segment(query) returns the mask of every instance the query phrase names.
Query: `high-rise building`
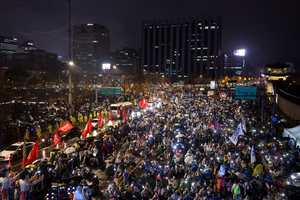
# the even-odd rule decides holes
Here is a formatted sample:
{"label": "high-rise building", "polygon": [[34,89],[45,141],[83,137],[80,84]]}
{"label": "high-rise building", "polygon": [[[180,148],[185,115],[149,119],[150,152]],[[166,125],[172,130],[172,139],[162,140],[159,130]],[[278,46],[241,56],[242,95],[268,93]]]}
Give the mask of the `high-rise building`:
{"label": "high-rise building", "polygon": [[94,23],[95,24],[89,23],[91,24],[74,25],[73,46],[73,59],[75,66],[75,71],[80,71],[85,73],[89,73],[96,74],[101,72],[103,63],[109,62],[110,46],[110,39],[109,32],[110,28],[105,26]]}
{"label": "high-rise building", "polygon": [[140,65],[140,59],[139,52],[132,48],[124,47],[123,46],[122,50],[115,50],[117,51],[111,53],[110,57],[112,66],[113,66],[112,73],[112,74],[117,75],[134,75],[138,74],[138,70]]}
{"label": "high-rise building", "polygon": [[224,71],[225,75],[230,77],[234,76],[238,76],[245,75],[245,62],[246,64],[245,55],[245,49],[239,49],[233,51],[233,55],[228,55],[224,54]]}
{"label": "high-rise building", "polygon": [[18,42],[17,38],[11,37],[7,37],[0,35],[0,54],[10,54],[15,53],[18,47]]}
{"label": "high-rise building", "polygon": [[168,77],[172,77],[185,78],[193,74],[201,75],[207,73],[212,77],[219,74],[219,70],[221,65],[221,45],[222,23],[220,16],[204,16],[202,17],[198,17],[157,20],[151,20],[143,21],[142,26],[142,47],[141,60],[142,70],[149,73],[155,73],[157,72]]}

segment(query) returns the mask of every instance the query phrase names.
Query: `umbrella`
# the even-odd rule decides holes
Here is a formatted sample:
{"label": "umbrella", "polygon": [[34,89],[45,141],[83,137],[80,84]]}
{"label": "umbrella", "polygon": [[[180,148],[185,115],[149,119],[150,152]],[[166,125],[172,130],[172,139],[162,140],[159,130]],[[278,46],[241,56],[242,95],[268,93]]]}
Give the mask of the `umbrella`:
{"label": "umbrella", "polygon": [[35,165],[40,162],[41,162],[41,159],[38,159],[33,162],[31,163],[34,165]]}
{"label": "umbrella", "polygon": [[252,185],[254,181],[258,186],[260,186],[261,188],[262,184],[260,181],[259,181],[255,179],[251,180],[250,182]]}
{"label": "umbrella", "polygon": [[247,178],[247,176],[241,173],[237,172],[236,173],[235,172],[236,176],[243,180],[243,178],[244,180],[246,176]]}
{"label": "umbrella", "polygon": [[0,177],[6,177],[6,175],[4,173],[0,172]]}
{"label": "umbrella", "polygon": [[84,147],[80,148],[77,150],[80,152],[81,151],[88,150],[88,148]]}
{"label": "umbrella", "polygon": [[287,121],[288,120],[284,119],[279,120],[284,123],[287,122]]}
{"label": "umbrella", "polygon": [[88,152],[86,153],[91,154],[92,154],[92,151],[88,150],[85,150],[84,153]]}
{"label": "umbrella", "polygon": [[179,138],[184,137],[186,136],[182,134],[178,134],[175,138]]}
{"label": "umbrella", "polygon": [[44,157],[39,160],[41,161],[48,161],[50,159],[48,157]]}
{"label": "umbrella", "polygon": [[64,152],[67,154],[69,154],[75,151],[77,149],[74,147],[68,147]]}
{"label": "umbrella", "polygon": [[300,179],[300,173],[295,173],[291,174],[291,177],[294,179]]}
{"label": "umbrella", "polygon": [[54,148],[50,151],[60,151],[60,149]]}
{"label": "umbrella", "polygon": [[78,181],[79,183],[83,178],[83,177],[79,175],[75,175],[75,176],[70,177],[70,179],[74,179]]}
{"label": "umbrella", "polygon": [[95,143],[101,143],[101,141],[99,140],[95,140],[91,143],[97,144]]}
{"label": "umbrella", "polygon": [[31,168],[36,168],[36,166],[37,165],[31,164],[28,165],[24,168],[28,168],[26,169]]}
{"label": "umbrella", "polygon": [[184,161],[186,164],[187,164],[193,161],[193,156],[187,156]]}

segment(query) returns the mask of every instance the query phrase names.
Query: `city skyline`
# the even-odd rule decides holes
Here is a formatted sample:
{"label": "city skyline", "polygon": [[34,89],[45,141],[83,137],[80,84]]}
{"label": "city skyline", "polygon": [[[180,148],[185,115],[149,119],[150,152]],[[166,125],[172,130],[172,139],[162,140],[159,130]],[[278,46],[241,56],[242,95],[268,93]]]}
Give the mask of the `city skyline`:
{"label": "city skyline", "polygon": [[[207,15],[220,15],[223,21],[222,54],[232,54],[233,49],[246,49],[246,56],[249,65],[253,65],[262,63],[287,62],[294,62],[299,61],[298,57],[299,53],[297,46],[300,42],[300,38],[296,35],[299,31],[297,12],[300,2],[294,1],[287,3],[279,1],[273,1],[267,0],[262,2],[256,1],[249,2],[235,1],[225,2],[193,0],[186,2],[176,0],[172,1],[167,0],[158,2],[152,2],[131,0],[125,1],[114,0],[103,3],[96,1],[89,0],[84,3],[78,0],[71,0],[71,24],[77,24],[92,23],[96,22],[105,26],[110,27],[111,41],[111,46],[110,48],[112,52],[125,46],[137,49],[141,48],[141,25],[143,20],[191,17]],[[1,30],[0,35],[15,37],[20,41],[28,39],[34,40],[36,47],[68,58],[68,1],[51,0],[39,1],[27,1],[15,0],[3,2],[0,11],[0,15],[2,19],[0,23],[1,27],[6,27]]]}

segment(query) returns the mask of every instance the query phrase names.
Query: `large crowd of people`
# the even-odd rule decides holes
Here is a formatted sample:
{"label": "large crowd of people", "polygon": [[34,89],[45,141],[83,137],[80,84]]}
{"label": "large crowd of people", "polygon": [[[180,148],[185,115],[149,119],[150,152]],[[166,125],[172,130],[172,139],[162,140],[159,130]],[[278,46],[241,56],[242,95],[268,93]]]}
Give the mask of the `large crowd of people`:
{"label": "large crowd of people", "polygon": [[[143,200],[150,199],[188,200],[257,199],[277,200],[282,199],[299,199],[299,195],[296,180],[290,176],[296,175],[299,170],[299,148],[290,139],[281,137],[282,124],[272,125],[269,118],[264,120],[260,119],[259,109],[261,105],[255,104],[251,101],[233,100],[223,100],[202,96],[197,89],[175,87],[173,88],[154,90],[149,93],[149,105],[144,108],[135,108],[127,118],[127,123],[117,123],[112,127],[105,127],[98,130],[99,135],[76,140],[74,144],[59,151],[55,148],[49,158],[44,158],[17,175],[13,173],[8,173],[1,179],[2,185],[2,199],[38,199],[42,198],[54,199],[73,198],[74,200],[89,199],[96,197],[104,199],[122,199],[126,200],[137,199]],[[105,162],[105,173],[110,184],[105,188],[99,188],[99,178],[92,172],[100,167]],[[55,182],[61,184],[59,191],[54,189],[52,194],[49,190]],[[232,139],[236,133],[237,137]]]}

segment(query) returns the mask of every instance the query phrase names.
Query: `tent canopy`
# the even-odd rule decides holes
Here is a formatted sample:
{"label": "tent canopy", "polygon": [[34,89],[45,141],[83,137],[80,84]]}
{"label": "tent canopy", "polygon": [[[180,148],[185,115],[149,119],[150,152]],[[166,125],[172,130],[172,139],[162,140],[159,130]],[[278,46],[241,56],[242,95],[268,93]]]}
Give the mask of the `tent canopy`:
{"label": "tent canopy", "polygon": [[295,140],[296,140],[298,146],[300,143],[300,125],[292,128],[285,128],[284,130],[283,137],[289,137],[294,139]]}

